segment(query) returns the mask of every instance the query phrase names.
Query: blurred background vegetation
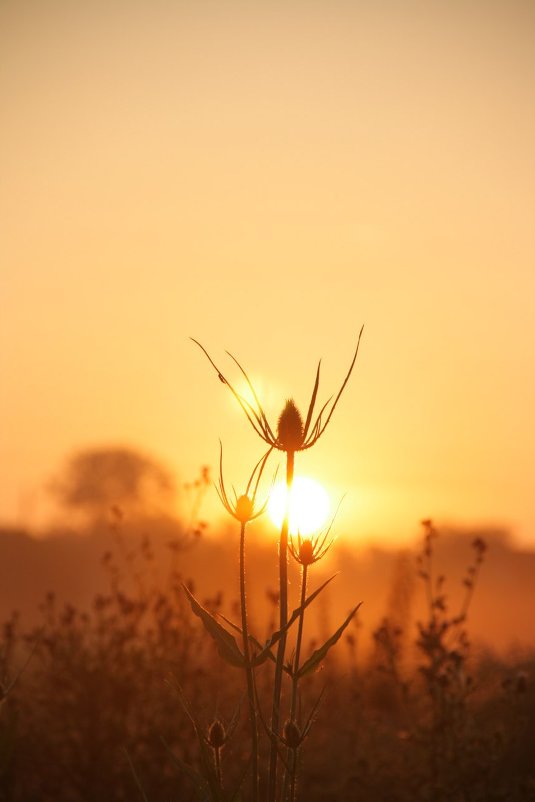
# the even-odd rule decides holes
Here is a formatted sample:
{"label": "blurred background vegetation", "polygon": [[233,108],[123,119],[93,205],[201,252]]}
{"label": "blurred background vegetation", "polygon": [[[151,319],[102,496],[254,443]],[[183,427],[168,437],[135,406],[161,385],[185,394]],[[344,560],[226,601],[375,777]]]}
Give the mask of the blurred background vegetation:
{"label": "blurred background vegetation", "polygon": [[[150,457],[125,448],[102,448],[77,453],[50,485],[63,510],[50,530],[37,538],[25,531],[0,530],[0,608],[3,618],[0,651],[0,679],[3,687],[0,715],[0,800],[65,800],[196,799],[194,785],[179,764],[198,765],[199,754],[192,727],[173,688],[178,683],[206,731],[217,717],[227,724],[239,708],[238,725],[222,752],[226,786],[237,783],[248,758],[246,714],[242,701],[241,673],[223,663],[186,602],[181,583],[187,583],[207,608],[238,619],[237,534],[230,528],[209,526],[202,518],[202,500],[211,483],[207,467],[194,480],[176,487],[169,472]],[[535,634],[529,611],[533,609],[535,553],[516,551],[504,532],[442,529],[438,538],[429,521],[411,549],[351,548],[347,540],[338,541],[311,577],[312,586],[338,570],[336,581],[312,606],[304,637],[308,651],[332,630],[332,623],[362,600],[360,613],[323,667],[304,683],[302,706],[310,709],[323,689],[324,696],[304,749],[301,798],[309,800],[527,800],[535,798],[532,746],[535,740]],[[273,627],[276,619],[276,540],[262,524],[249,537],[247,565],[251,629],[262,640]],[[267,711],[270,666],[258,670],[258,691]],[[297,568],[290,565],[293,594],[298,593]]]}

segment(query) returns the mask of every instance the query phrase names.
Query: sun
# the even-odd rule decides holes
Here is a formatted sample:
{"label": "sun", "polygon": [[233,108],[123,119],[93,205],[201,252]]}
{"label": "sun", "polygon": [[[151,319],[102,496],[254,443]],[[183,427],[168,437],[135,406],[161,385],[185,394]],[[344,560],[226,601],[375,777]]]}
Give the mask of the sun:
{"label": "sun", "polygon": [[[327,492],[319,482],[311,478],[299,476],[294,478],[290,501],[290,511],[289,530],[291,534],[309,535],[319,531],[326,521],[329,513],[330,503]],[[268,512],[273,522],[277,527],[281,526],[284,517],[287,493],[285,482],[278,482],[272,490],[268,504]]]}

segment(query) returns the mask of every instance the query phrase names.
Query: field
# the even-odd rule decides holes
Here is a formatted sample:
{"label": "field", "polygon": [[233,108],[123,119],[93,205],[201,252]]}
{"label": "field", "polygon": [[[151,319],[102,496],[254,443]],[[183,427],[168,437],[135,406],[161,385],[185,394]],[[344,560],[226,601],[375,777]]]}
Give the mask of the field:
{"label": "field", "polygon": [[[167,532],[151,539],[120,523],[107,533],[110,546],[99,567],[101,587],[91,603],[76,607],[47,594],[31,628],[14,615],[2,629],[1,668],[5,694],[0,719],[0,799],[12,802],[46,801],[251,799],[251,742],[243,671],[222,660],[215,640],[208,636],[182,588],[184,581],[206,610],[239,621],[239,596],[225,567],[218,574],[227,585],[210,591],[189,574],[189,567],[198,572],[211,550],[218,567],[237,558],[237,541],[228,533],[219,545],[194,527],[170,542]],[[504,655],[470,643],[470,607],[478,607],[478,582],[484,592],[486,562],[492,561],[481,539],[462,538],[465,586],[453,605],[448,595],[449,581],[441,578],[441,544],[453,535],[440,537],[426,521],[419,548],[382,562],[384,586],[374,592],[386,601],[381,618],[371,627],[366,601],[372,590],[364,585],[363,606],[332,649],[300,683],[299,722],[310,720],[310,730],[298,748],[295,797],[313,802],[321,800],[473,800],[510,802],[535,799],[533,745],[535,738],[534,654],[528,648]],[[258,638],[277,626],[277,594],[258,578],[252,566],[258,561],[265,577],[266,552],[274,547],[250,544],[251,580],[249,594]],[[273,673],[271,660],[254,671],[261,721],[259,728],[259,795],[265,799],[269,746],[269,712]],[[332,614],[340,574],[311,605],[301,650],[308,657],[329,636]],[[292,683],[287,676],[283,684],[282,710],[289,710]],[[292,751],[280,741],[281,764]],[[311,579],[311,589],[318,587],[325,573]],[[102,542],[93,534],[95,554]],[[414,607],[420,590],[422,605]]]}

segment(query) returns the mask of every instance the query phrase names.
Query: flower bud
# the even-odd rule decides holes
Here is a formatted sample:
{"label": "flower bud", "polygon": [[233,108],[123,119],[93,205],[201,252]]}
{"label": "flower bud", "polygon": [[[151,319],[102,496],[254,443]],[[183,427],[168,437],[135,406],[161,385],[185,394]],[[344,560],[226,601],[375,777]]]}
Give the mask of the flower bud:
{"label": "flower bud", "polygon": [[279,418],[277,434],[279,447],[286,452],[294,452],[300,449],[303,444],[303,421],[301,415],[294,402],[293,399],[289,399],[286,403],[284,408]]}
{"label": "flower bud", "polygon": [[220,720],[216,719],[211,724],[208,731],[208,742],[212,748],[219,749],[224,746],[226,739],[226,735],[224,727]]}
{"label": "flower bud", "polygon": [[236,518],[242,523],[245,523],[249,521],[253,515],[253,503],[251,499],[246,495],[242,495],[237,499],[235,511]]}
{"label": "flower bud", "polygon": [[301,735],[296,723],[290,720],[287,720],[284,726],[283,730],[283,734],[284,740],[287,746],[292,749],[296,749],[300,746],[301,742]]}
{"label": "flower bud", "polygon": [[314,561],[314,547],[310,537],[301,541],[299,548],[299,560],[302,565],[305,566],[311,565]]}

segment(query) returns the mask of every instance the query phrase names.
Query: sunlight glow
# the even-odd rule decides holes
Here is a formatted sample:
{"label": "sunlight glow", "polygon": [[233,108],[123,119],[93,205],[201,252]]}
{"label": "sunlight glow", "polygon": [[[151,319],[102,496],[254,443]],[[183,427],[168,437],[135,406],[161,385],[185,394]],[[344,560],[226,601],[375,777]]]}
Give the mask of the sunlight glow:
{"label": "sunlight glow", "polygon": [[[295,477],[290,500],[290,520],[289,524],[290,534],[297,534],[306,535],[319,531],[326,521],[330,510],[330,501],[326,491],[319,482],[307,477]],[[279,482],[273,487],[268,505],[268,512],[273,522],[277,527],[281,526],[284,516],[287,494],[285,482]]]}

